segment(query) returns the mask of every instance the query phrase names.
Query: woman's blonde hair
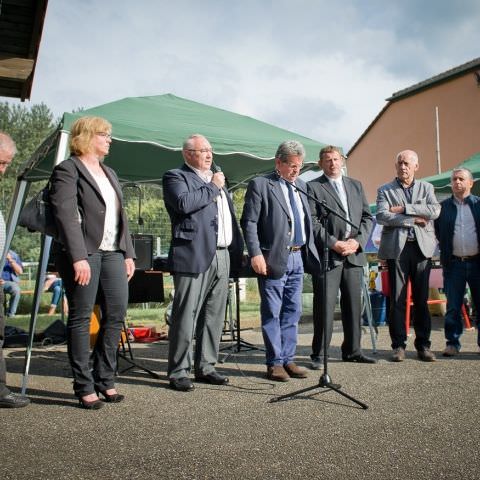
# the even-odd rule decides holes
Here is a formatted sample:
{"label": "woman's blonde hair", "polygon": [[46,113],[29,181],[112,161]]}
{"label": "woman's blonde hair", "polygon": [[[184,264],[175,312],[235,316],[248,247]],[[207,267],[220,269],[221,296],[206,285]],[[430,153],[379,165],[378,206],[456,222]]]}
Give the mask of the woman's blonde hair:
{"label": "woman's blonde hair", "polygon": [[72,125],[70,131],[70,152],[75,155],[80,155],[88,153],[91,151],[92,140],[95,134],[102,133],[111,133],[112,127],[110,123],[106,120],[104,118],[92,116],[85,116],[76,120]]}

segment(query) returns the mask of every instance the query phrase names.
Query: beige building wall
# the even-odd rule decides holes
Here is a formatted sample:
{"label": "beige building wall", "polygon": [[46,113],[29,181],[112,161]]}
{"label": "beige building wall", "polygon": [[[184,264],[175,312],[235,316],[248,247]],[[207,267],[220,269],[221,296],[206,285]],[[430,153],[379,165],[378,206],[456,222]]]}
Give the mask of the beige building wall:
{"label": "beige building wall", "polygon": [[379,186],[393,179],[395,175],[394,163],[397,152],[406,149],[413,149],[419,154],[420,164],[417,178],[433,175],[439,173],[437,167],[435,117],[435,106],[439,111],[440,155],[442,172],[450,169],[480,151],[480,87],[473,72],[468,72],[462,76],[431,86],[427,89],[390,102],[369,129],[349,153],[347,164],[348,175],[363,182],[369,204],[376,200],[376,191]]}

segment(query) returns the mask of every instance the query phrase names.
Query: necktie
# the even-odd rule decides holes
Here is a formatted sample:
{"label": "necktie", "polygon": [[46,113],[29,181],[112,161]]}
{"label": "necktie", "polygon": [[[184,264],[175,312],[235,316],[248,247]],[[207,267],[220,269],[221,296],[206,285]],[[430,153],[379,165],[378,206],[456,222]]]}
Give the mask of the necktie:
{"label": "necktie", "polygon": [[290,204],[293,216],[294,222],[294,235],[292,243],[292,246],[303,246],[302,230],[301,219],[300,214],[297,207],[297,204],[291,183],[285,182],[287,186]]}
{"label": "necktie", "polygon": [[[345,212],[345,218],[350,219],[349,215],[348,204],[348,203],[345,192],[336,181],[333,183],[335,190],[341,201],[343,208]],[[348,238],[350,234],[351,230],[351,226],[348,224],[346,224],[346,232],[345,237]]]}

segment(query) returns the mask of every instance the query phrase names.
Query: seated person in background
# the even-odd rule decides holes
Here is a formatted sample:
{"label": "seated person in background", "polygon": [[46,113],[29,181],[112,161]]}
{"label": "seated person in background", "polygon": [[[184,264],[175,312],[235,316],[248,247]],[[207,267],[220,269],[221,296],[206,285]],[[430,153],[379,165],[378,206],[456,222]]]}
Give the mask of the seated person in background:
{"label": "seated person in background", "polygon": [[4,292],[10,295],[6,316],[11,317],[15,316],[20,299],[21,291],[19,283],[20,279],[19,277],[23,272],[23,266],[20,258],[18,254],[12,250],[9,250],[2,273],[3,289]]}
{"label": "seated person in background", "polygon": [[[52,292],[52,297],[50,306],[48,311],[48,315],[54,315],[59,302],[62,297],[63,282],[55,273],[47,274],[46,279],[44,285],[44,291]],[[63,296],[63,311],[65,314],[69,312],[68,311],[67,301],[65,296]]]}

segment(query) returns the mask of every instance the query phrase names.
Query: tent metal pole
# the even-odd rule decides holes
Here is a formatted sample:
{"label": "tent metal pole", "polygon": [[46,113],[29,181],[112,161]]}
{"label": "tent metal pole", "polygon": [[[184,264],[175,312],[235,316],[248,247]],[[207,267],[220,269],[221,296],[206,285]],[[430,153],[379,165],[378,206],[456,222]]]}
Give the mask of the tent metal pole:
{"label": "tent metal pole", "polygon": [[[29,334],[28,343],[25,355],[25,359],[21,393],[25,396],[28,382],[28,377],[31,360],[31,356],[34,336],[43,287],[51,248],[52,238],[48,236],[41,235],[41,246],[39,264],[37,269],[36,282],[34,292],[34,296],[29,327]],[[59,138],[54,166],[64,160],[67,147],[69,133],[62,131]]]}
{"label": "tent metal pole", "polygon": [[6,256],[9,250],[15,231],[21,209],[23,206],[24,200],[28,192],[29,184],[26,180],[17,180],[15,187],[14,195],[13,195],[8,217],[7,222],[6,236],[4,250],[3,250],[0,262],[0,269],[2,270],[5,263]]}
{"label": "tent metal pole", "polygon": [[29,328],[29,336],[25,359],[24,373],[22,383],[21,394],[25,396],[28,380],[28,375],[30,364],[36,323],[41,300],[41,295],[43,288],[42,288],[44,284],[52,240],[52,238],[48,236],[42,235],[39,265],[37,269],[36,281],[34,293],[34,302],[32,306]]}

